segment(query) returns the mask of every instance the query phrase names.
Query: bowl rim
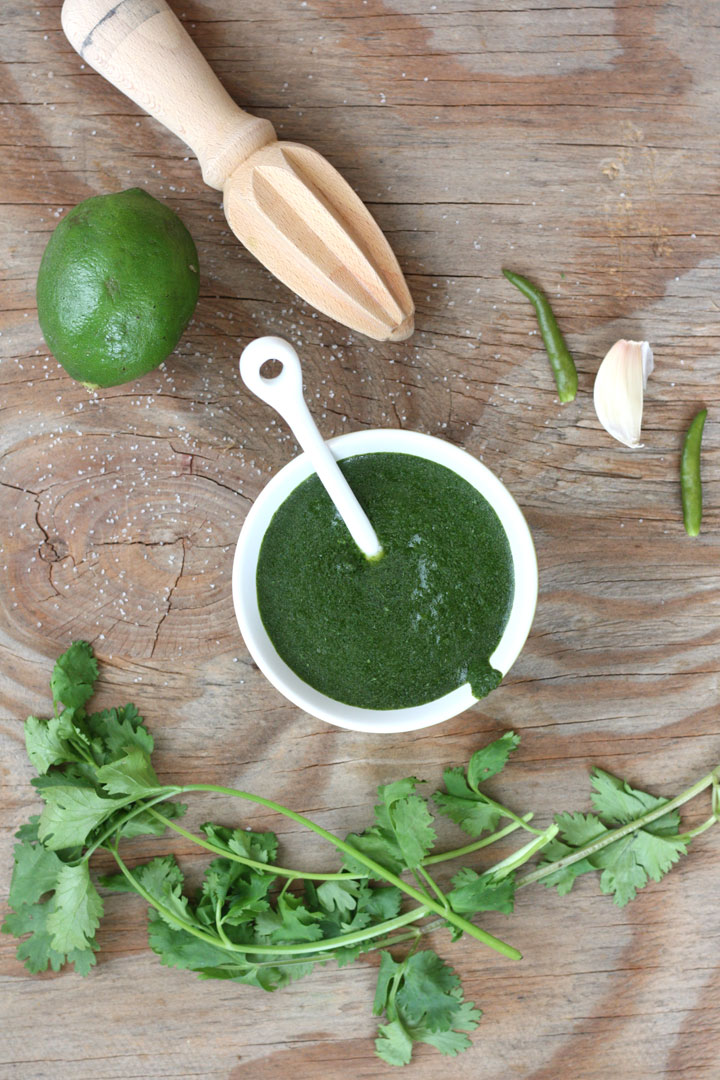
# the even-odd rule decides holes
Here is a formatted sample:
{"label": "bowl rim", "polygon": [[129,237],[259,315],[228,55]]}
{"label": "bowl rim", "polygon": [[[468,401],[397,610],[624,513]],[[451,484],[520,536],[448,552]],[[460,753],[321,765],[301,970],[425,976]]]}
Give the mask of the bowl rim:
{"label": "bowl rim", "polygon": [[[349,730],[379,733],[395,733],[421,729],[456,716],[477,702],[468,683],[426,704],[395,709],[379,710],[347,705],[322,694],[296,675],[277,652],[262,623],[257,602],[256,569],[262,539],[274,513],[293,490],[315,471],[306,455],[302,452],[278,471],[257,496],[243,523],[235,550],[232,575],[232,596],[239,628],[252,659],[275,688],[298,707],[320,719]],[[499,478],[468,451],[437,437],[403,429],[374,428],[343,434],[326,442],[337,460],[360,454],[391,452],[422,457],[452,469],[483,495],[497,513],[510,544],[515,580],[513,603],[503,634],[489,661],[505,676],[525,644],[534,618],[538,588],[537,560],[531,533],[520,508]]]}

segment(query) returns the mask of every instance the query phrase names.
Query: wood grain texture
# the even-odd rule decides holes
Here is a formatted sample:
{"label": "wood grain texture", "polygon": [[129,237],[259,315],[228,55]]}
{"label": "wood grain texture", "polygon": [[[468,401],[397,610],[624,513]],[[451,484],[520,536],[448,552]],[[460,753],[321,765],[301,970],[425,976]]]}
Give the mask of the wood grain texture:
{"label": "wood grain texture", "polygon": [[[416,301],[418,330],[406,344],[371,344],[303,306],[240,248],[188,150],[85,66],[61,34],[57,0],[33,4],[5,0],[0,13],[2,260],[0,479],[0,738],[0,877],[8,887],[13,830],[37,807],[22,743],[21,719],[47,709],[47,679],[53,658],[75,637],[91,639],[102,661],[101,703],[134,699],[156,735],[160,776],[234,784],[278,798],[340,832],[365,825],[376,785],[410,772],[434,781],[483,741],[511,725],[524,736],[515,765],[494,786],[508,803],[548,821],[555,810],[588,807],[588,766],[597,764],[657,793],[673,795],[719,760],[720,467],[719,372],[720,21],[714,0],[570,0],[415,2],[408,0],[188,0],[175,9],[235,101],[329,158],[365,200],[392,243]],[[441,435],[480,457],[505,480],[528,517],[540,562],[540,599],[532,636],[505,684],[464,716],[415,736],[363,736],[333,729],[287,705],[252,665],[236,627],[229,591],[233,549],[242,520],[261,487],[295,452],[291,437],[239,384],[236,359],[257,333],[282,333],[301,349],[310,399],[326,436],[369,426],[402,426]],[[522,891],[515,919],[491,914],[485,924],[524,952],[522,963],[437,938],[485,1014],[471,1050],[450,1065],[454,1076],[490,1080],[715,1080],[720,1051],[718,837],[710,830],[680,867],[620,911],[587,880],[565,899],[537,887]],[[375,957],[339,972],[329,968],[273,996],[164,969],[146,947],[144,904],[109,895],[98,967],[90,977],[27,975],[7,938],[1,939],[2,1080],[146,1078],[378,1078],[391,1071],[372,1055]],[[35,319],[34,286],[40,255],[54,226],[81,198],[140,184],[178,211],[199,245],[203,288],[195,319],[166,366],[134,384],[89,396],[48,356]],[[650,339],[657,361],[646,399],[643,450],[627,451],[599,429],[590,398],[594,373],[607,348],[620,336]],[[577,402],[559,407],[528,303],[500,276],[505,264],[544,285],[579,366]],[[683,430],[702,405],[709,409],[704,441],[705,518],[697,541],[683,533],[677,474]],[[331,858],[284,821],[278,829],[286,854],[329,867]],[[407,1075],[434,1080],[447,1063],[423,1047]],[[225,811],[207,801],[192,808],[193,822]],[[132,848],[138,861],[159,848],[148,840]],[[186,854],[191,878],[203,864]],[[260,812],[245,821],[276,826]]]}

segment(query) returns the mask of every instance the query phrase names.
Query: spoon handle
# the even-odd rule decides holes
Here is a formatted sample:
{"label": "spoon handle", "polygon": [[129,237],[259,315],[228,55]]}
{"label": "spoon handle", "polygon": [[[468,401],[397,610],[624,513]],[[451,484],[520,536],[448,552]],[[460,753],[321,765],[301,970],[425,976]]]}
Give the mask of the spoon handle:
{"label": "spoon handle", "polygon": [[[241,377],[248,388],[257,396],[276,410],[287,423],[299,444],[308,456],[318,476],[357,545],[368,558],[375,558],[383,552],[374,529],[348,483],[332,453],[317,428],[303,396],[301,365],[297,353],[291,344],[279,337],[267,336],[253,340],[243,351],[240,362]],[[282,370],[272,378],[261,375],[262,365],[271,360],[281,362]]]}
{"label": "spoon handle", "polygon": [[253,152],[277,139],[270,121],[252,116],[238,107],[223,87],[181,23],[163,0],[64,0],[61,16],[63,29],[70,43],[86,62],[133,101],[168,128],[192,148],[201,165],[205,182],[212,187],[222,190],[226,180]]}

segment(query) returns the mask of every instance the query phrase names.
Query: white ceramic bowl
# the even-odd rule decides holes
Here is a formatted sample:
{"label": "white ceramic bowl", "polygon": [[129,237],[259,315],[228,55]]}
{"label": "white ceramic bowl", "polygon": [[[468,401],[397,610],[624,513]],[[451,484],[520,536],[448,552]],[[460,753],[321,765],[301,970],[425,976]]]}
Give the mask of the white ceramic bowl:
{"label": "white ceramic bowl", "polygon": [[[294,673],[278,654],[265,629],[257,605],[256,570],[262,540],[273,515],[293,490],[314,471],[305,454],[301,454],[280,470],[263,489],[248,514],[238,539],[233,568],[233,599],[239,626],[248,650],[266,677],[285,697],[310,714],[343,728],[371,732],[403,732],[427,727],[461,713],[477,701],[468,683],[427,704],[397,709],[377,710],[342,704],[316,690]],[[420,433],[396,429],[373,429],[341,435],[327,443],[336,459],[377,452],[394,452],[423,457],[453,470],[479,491],[495,510],[509,540],[514,568],[514,599],[504,633],[489,661],[504,676],[517,658],[529,634],[536,606],[538,583],[537,562],[532,538],[522,512],[499,478],[467,452],[440,439]]]}

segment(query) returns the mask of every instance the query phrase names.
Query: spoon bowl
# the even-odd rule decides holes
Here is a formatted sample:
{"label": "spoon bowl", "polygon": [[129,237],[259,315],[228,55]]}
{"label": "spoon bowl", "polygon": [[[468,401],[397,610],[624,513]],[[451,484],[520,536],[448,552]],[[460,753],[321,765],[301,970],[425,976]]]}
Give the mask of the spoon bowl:
{"label": "spoon bowl", "polygon": [[[250,654],[264,675],[284,696],[306,712],[342,728],[368,732],[407,732],[442,722],[470,708],[477,700],[468,683],[437,699],[421,705],[397,709],[369,709],[343,704],[314,689],[294,672],[278,654],[264,626],[259,612],[256,583],[257,565],[262,542],[273,515],[294,489],[316,471],[308,455],[302,453],[279,471],[259,494],[244,523],[236,547],[232,577],[233,601],[240,629]],[[397,429],[370,429],[340,436],[325,443],[336,460],[370,453],[400,453],[418,456],[451,469],[474,487],[491,504],[503,527],[510,545],[514,574],[514,595],[508,621],[489,663],[505,676],[518,656],[529,634],[535,612],[538,586],[537,560],[530,531],[519,507],[499,479],[481,463],[465,451],[433,436]]]}

